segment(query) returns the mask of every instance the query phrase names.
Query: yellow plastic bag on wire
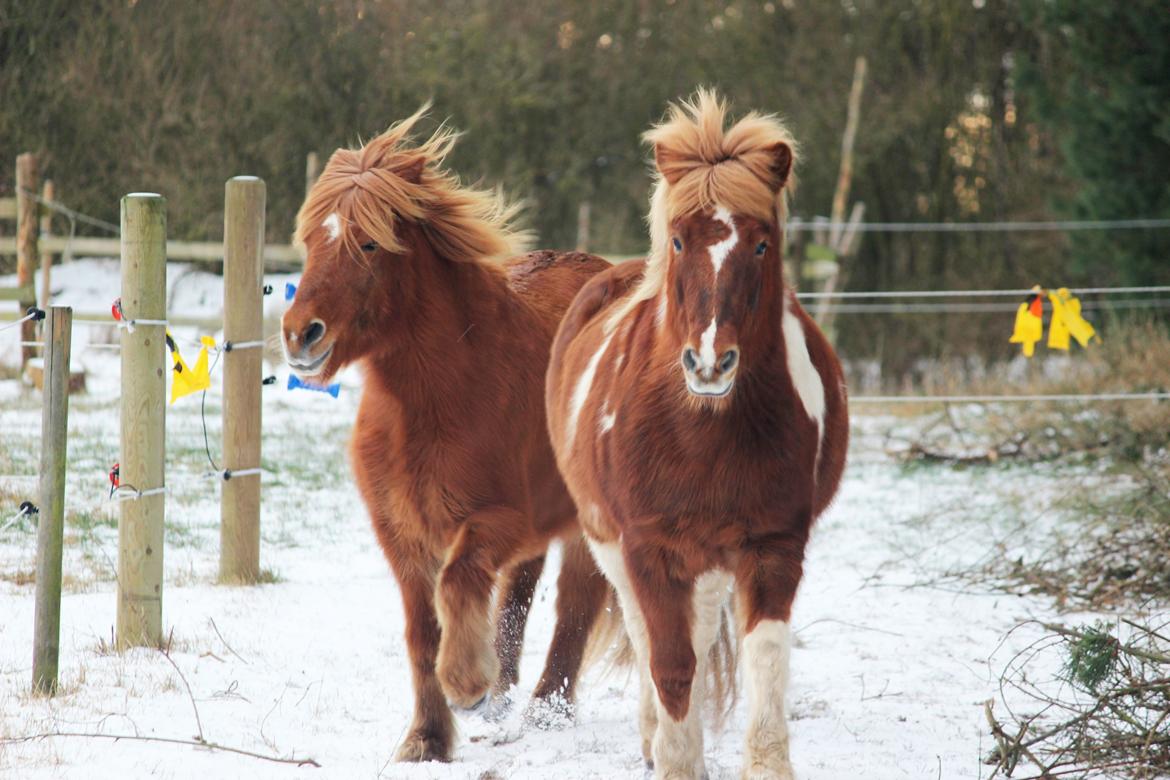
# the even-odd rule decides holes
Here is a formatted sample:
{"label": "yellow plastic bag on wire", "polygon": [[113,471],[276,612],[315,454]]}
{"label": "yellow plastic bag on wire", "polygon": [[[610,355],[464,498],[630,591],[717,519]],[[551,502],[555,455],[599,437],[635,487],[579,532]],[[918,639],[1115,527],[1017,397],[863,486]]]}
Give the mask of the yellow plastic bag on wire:
{"label": "yellow plastic bag on wire", "polygon": [[1086,347],[1095,334],[1095,328],[1081,316],[1081,302],[1065,287],[1048,294],[1053,307],[1053,313],[1047,345],[1050,349],[1070,350],[1070,337],[1075,338],[1082,347]]}
{"label": "yellow plastic bag on wire", "polygon": [[1024,356],[1031,358],[1035,350],[1035,345],[1043,336],[1043,314],[1042,291],[1038,286],[1033,286],[1033,292],[1026,302],[1021,304],[1018,308],[1013,332],[1009,343],[1021,343]]}
{"label": "yellow plastic bag on wire", "polygon": [[208,350],[215,347],[214,339],[207,337],[201,337],[202,346],[198,355],[194,368],[190,368],[183,359],[173,338],[168,330],[166,336],[166,341],[173,357],[173,373],[172,390],[170,402],[172,405],[178,398],[210,388],[210,377],[208,365]]}

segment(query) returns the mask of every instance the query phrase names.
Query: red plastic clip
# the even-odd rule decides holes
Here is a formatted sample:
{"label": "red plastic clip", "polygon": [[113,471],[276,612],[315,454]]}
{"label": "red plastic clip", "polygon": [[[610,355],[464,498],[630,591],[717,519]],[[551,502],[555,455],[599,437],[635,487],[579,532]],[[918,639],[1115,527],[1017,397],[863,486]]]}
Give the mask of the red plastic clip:
{"label": "red plastic clip", "polygon": [[115,321],[122,321],[124,317],[122,308],[121,297],[116,298],[111,307],[111,313]]}
{"label": "red plastic clip", "polygon": [[111,499],[116,490],[121,486],[120,479],[120,463],[116,462],[109,473],[110,489],[110,495]]}

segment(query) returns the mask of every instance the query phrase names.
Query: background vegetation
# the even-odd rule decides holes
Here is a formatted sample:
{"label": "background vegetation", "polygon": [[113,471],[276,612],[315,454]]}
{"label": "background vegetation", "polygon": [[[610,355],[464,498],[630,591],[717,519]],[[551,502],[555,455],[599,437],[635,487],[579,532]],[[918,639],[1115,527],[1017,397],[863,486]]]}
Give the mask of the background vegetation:
{"label": "background vegetation", "polygon": [[[784,114],[804,147],[794,214],[807,218],[829,212],[855,56],[869,59],[852,196],[865,202],[867,221],[935,221],[1166,217],[1170,208],[1170,14],[1162,0],[1106,3],[1089,0],[669,0],[606,1],[404,0],[89,0],[0,0],[0,160],[26,150],[38,152],[64,200],[85,212],[116,222],[117,193],[152,188],[169,196],[171,232],[178,237],[213,240],[220,235],[223,180],[250,172],[268,181],[270,241],[286,241],[303,192],[304,155],[358,143],[433,98],[435,113],[468,133],[452,162],[468,179],[482,179],[530,202],[528,218],[546,247],[573,246],[578,204],[592,203],[592,250],[624,254],[642,252],[648,176],[639,134],[674,100],[701,84],[717,85],[742,109],[757,108]],[[1170,231],[1065,234],[866,234],[847,282],[855,289],[936,288],[1170,282]],[[882,328],[841,328],[852,355],[874,354],[904,370],[912,356],[945,354],[965,342],[972,328],[965,317],[883,316]],[[998,327],[976,345],[998,355],[1010,354]],[[11,166],[0,166],[0,190],[11,191]]]}

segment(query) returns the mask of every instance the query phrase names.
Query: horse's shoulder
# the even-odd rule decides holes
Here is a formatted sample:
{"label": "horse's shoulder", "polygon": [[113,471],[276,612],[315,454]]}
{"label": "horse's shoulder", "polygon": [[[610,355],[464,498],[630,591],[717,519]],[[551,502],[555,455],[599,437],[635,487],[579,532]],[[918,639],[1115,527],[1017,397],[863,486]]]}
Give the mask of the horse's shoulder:
{"label": "horse's shoulder", "polygon": [[554,354],[563,349],[601,312],[618,299],[627,294],[640,279],[645,269],[645,261],[629,261],[615,265],[591,278],[581,288],[563,316],[554,348]]}

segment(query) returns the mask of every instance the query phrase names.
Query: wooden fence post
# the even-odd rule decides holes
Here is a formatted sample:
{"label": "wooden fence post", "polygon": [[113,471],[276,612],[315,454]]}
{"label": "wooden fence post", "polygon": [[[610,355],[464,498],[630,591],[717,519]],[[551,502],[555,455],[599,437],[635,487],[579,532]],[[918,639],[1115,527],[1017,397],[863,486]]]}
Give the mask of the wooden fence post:
{"label": "wooden fence post", "polygon": [[[122,484],[146,493],[164,487],[166,375],[168,371],[165,324],[140,324],[122,330],[120,468]],[[121,502],[119,529],[117,631],[117,647],[162,645],[162,604],[165,495],[160,492]],[[150,193],[131,193],[121,200],[121,299],[125,320],[166,320],[166,202],[162,196]]]}
{"label": "wooden fence post", "polygon": [[[241,343],[263,341],[263,257],[265,230],[266,187],[264,181],[252,176],[241,176],[227,180],[225,192],[224,261],[224,342]],[[254,469],[260,466],[261,401],[263,348],[253,348],[228,351],[224,356],[223,383],[223,467],[229,471]],[[224,480],[221,498],[221,545],[219,579],[225,583],[255,583],[260,575],[260,503],[261,481],[258,472]]]}
{"label": "wooden fence post", "polygon": [[[52,180],[45,180],[42,187],[41,196],[42,201],[38,240],[42,238],[47,238],[51,235],[52,225],[52,211],[46,204],[54,200],[54,186]],[[41,288],[40,307],[47,311],[50,305],[51,295],[51,277],[52,255],[42,244],[42,250],[40,254],[41,278]]]}
{"label": "wooden fence post", "polygon": [[577,226],[576,251],[581,252],[588,252],[590,240],[591,214],[591,202],[588,200],[584,200],[579,203],[577,221]]}
{"label": "wooden fence post", "polygon": [[65,483],[66,477],[68,397],[69,391],[72,308],[56,306],[50,309],[45,320],[42,431],[39,498],[40,508],[37,536],[37,558],[32,689],[34,693],[52,695],[57,690],[59,652]]}
{"label": "wooden fence post", "polygon": [[[35,156],[29,152],[18,156],[16,161],[17,237],[17,286],[25,290],[17,305],[23,310],[37,305],[35,290],[35,273],[38,257],[37,245],[38,223],[38,210],[35,195],[39,190],[38,172]],[[35,342],[36,323],[30,320],[21,325],[21,342]],[[21,346],[21,367],[22,373],[30,357],[34,357],[35,346]]]}
{"label": "wooden fence post", "polygon": [[305,191],[306,197],[318,179],[320,174],[320,165],[319,156],[316,151],[309,151],[306,156],[306,168]]}

